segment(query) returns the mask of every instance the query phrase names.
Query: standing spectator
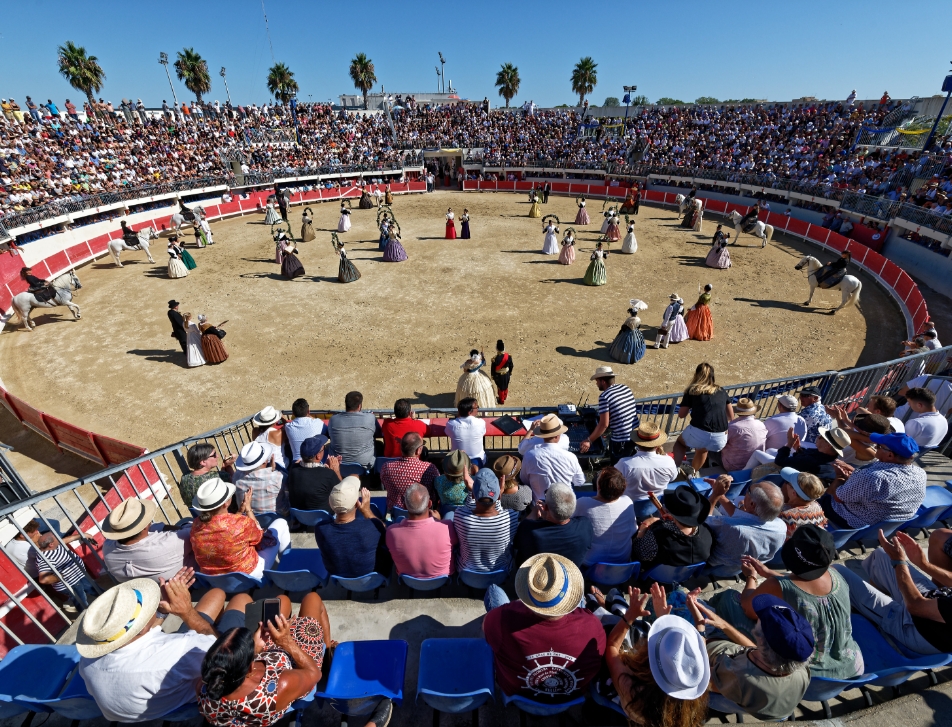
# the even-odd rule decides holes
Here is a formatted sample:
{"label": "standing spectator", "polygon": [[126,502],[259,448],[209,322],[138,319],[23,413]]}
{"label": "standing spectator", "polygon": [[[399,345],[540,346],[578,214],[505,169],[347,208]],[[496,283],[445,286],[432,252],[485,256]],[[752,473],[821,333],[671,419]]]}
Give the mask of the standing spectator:
{"label": "standing spectator", "polygon": [[500,493],[499,480],[491,470],[481,468],[472,478],[473,500],[455,510],[453,524],[459,543],[458,570],[470,570],[484,572],[509,569],[511,562],[510,546],[511,532],[511,519],[509,511],[496,508]]}
{"label": "standing spectator", "polygon": [[235,471],[234,466],[236,458],[231,455],[221,461],[218,453],[213,445],[203,442],[189,447],[186,453],[186,463],[191,471],[181,476],[178,487],[182,500],[186,507],[190,507],[199,488],[206,481],[217,478],[230,481]]}
{"label": "standing spectator", "polygon": [[327,444],[330,440],[324,435],[317,435],[305,439],[300,446],[301,460],[292,464],[288,474],[287,485],[290,508],[302,510],[322,510],[330,513],[329,497],[332,490],[341,481],[340,456],[328,456],[326,464],[322,462]]}
{"label": "standing spectator", "polygon": [[238,460],[235,464],[236,473],[232,480],[236,488],[240,503],[249,498],[252,512],[256,515],[275,513],[285,517],[288,515],[288,499],[284,476],[275,466],[275,455],[258,442],[250,442],[243,447]]}
{"label": "standing spectator", "polygon": [[556,483],[549,486],[545,493],[545,500],[537,505],[529,517],[521,522],[514,537],[515,560],[519,564],[540,553],[554,553],[566,558],[580,567],[592,544],[593,534],[592,520],[581,515],[575,516],[576,496],[570,485]]}
{"label": "standing spectator", "polygon": [[38,523],[34,518],[21,527],[24,534],[17,532],[13,539],[5,545],[5,553],[19,564],[34,580],[38,574],[35,554],[37,542],[41,536]]}
{"label": "standing spectator", "polygon": [[804,445],[814,446],[821,427],[829,429],[834,427],[834,423],[822,403],[820,390],[816,387],[811,386],[803,389],[800,393],[801,410],[800,415],[807,424],[807,435],[800,439]]}
{"label": "standing spectator", "polygon": [[449,575],[452,571],[453,562],[452,551],[458,541],[453,523],[440,520],[438,515],[430,509],[430,498],[426,487],[420,484],[412,484],[404,496],[408,512],[407,518],[386,528],[386,542],[398,574],[419,578],[432,578]]}
{"label": "standing spectator", "polygon": [[292,414],[294,418],[283,427],[288,444],[291,451],[291,463],[298,462],[301,458],[300,448],[302,444],[306,439],[323,434],[325,428],[322,420],[310,416],[310,407],[308,401],[302,397],[292,402]]}
{"label": "standing spectator", "polygon": [[587,518],[592,524],[591,545],[582,562],[583,566],[590,566],[596,563],[627,563],[630,555],[632,539],[635,534],[637,526],[633,504],[630,498],[625,494],[626,486],[625,478],[619,470],[613,467],[607,467],[598,472],[596,496],[580,498],[576,503],[575,515]]}
{"label": "standing spectator", "polygon": [[387,462],[380,472],[381,483],[387,494],[387,508],[389,513],[395,508],[407,509],[403,494],[412,484],[421,483],[429,492],[433,492],[433,485],[439,473],[434,465],[421,459],[423,448],[423,439],[415,432],[408,432],[401,440],[402,457],[398,460]]}
{"label": "standing spectator", "polygon": [[345,395],[345,412],[334,414],[328,422],[328,433],[333,454],[341,456],[343,464],[356,463],[368,468],[372,468],[375,460],[374,438],[381,435],[380,428],[374,415],[362,411],[363,395],[357,391],[351,391]]}
{"label": "standing spectator", "polygon": [[361,489],[359,477],[348,476],[333,488],[329,497],[329,505],[335,516],[334,520],[319,524],[315,529],[315,538],[329,574],[347,578],[356,578],[375,572],[388,575],[393,563],[385,545],[385,525],[372,513],[370,493],[366,488]]}
{"label": "standing spectator", "polygon": [[475,398],[468,397],[460,400],[457,406],[459,416],[448,421],[445,427],[446,436],[450,438],[450,445],[452,450],[463,450],[469,456],[471,463],[479,467],[483,466],[485,462],[484,439],[486,431],[486,426],[484,421],[476,416],[478,412],[478,405]]}
{"label": "standing spectator", "polygon": [[586,453],[594,442],[598,440],[607,430],[611,430],[609,452],[612,465],[614,465],[623,457],[631,456],[634,452],[634,446],[631,440],[631,432],[639,423],[634,396],[627,386],[615,383],[615,375],[610,365],[597,368],[590,380],[594,380],[600,393],[598,408],[599,419],[595,428],[587,438],[581,442],[579,450],[581,454]]}
{"label": "standing spectator", "polygon": [[811,524],[821,528],[827,528],[827,519],[817,500],[822,496],[826,489],[821,480],[813,474],[798,471],[789,467],[784,467],[780,473],[783,480],[782,489],[784,504],[779,517],[787,526],[787,540],[796,529],[802,525]]}
{"label": "standing spectator", "polygon": [[78,123],[79,119],[76,107],[69,99],[66,99],[65,104],[66,111],[68,116]]}
{"label": "standing spectator", "polygon": [[32,100],[30,96],[26,96],[26,106],[30,115],[37,123],[41,123],[41,118],[39,113],[38,106]]}
{"label": "standing spectator", "polygon": [[726,444],[728,424],[733,417],[733,409],[727,394],[722,388],[716,385],[713,366],[705,362],[697,366],[693,379],[685,391],[678,409],[678,417],[682,419],[691,414],[690,423],[682,432],[674,446],[674,461],[677,466],[681,465],[689,448],[693,448],[695,452],[691,466],[683,472],[688,479],[696,477],[706,461],[708,451],[720,452]]}
{"label": "standing spectator", "polygon": [[650,421],[642,421],[633,433],[632,438],[636,450],[634,455],[620,460],[617,467],[625,479],[626,483],[625,495],[632,500],[636,517],[641,521],[656,510],[648,496],[652,493],[660,497],[670,483],[678,477],[678,471],[673,459],[664,452],[663,444],[666,439],[657,423]]}
{"label": "standing spectator", "polygon": [[917,387],[907,390],[906,395],[907,404],[914,414],[910,419],[905,422],[905,433],[915,440],[920,450],[934,449],[939,446],[948,432],[948,422],[945,416],[936,410],[936,394],[928,388]]}
{"label": "standing spectator", "polygon": [[414,432],[425,438],[427,434],[427,424],[420,420],[411,418],[411,406],[407,400],[401,398],[394,403],[394,418],[383,419],[381,426],[384,445],[383,457],[402,457],[401,442],[404,435],[410,432]]}
{"label": "standing spectator", "polygon": [[128,498],[114,508],[103,525],[102,532],[105,542],[102,551],[103,560],[111,576],[119,583],[138,578],[150,578],[160,583],[175,576],[183,567],[195,565],[192,555],[190,539],[190,526],[174,527],[153,522],[158,506],[155,500],[144,500],[137,498]]}
{"label": "standing spectator", "polygon": [[744,469],[748,461],[755,451],[764,451],[767,434],[766,425],[756,417],[760,407],[749,398],[740,398],[733,410],[736,418],[728,424],[727,437],[727,442],[721,452],[722,467],[729,472]]}
{"label": "standing spectator", "polygon": [[783,545],[786,539],[786,525],[779,517],[783,504],[782,492],[777,486],[765,481],[751,485],[741,507],[736,508],[725,496],[732,480],[729,475],[721,475],[716,480],[706,480],[713,486],[709,498],[712,511],[721,505],[727,515],[709,517],[706,522],[714,534],[714,546],[708,561],[708,572],[714,577],[727,577],[738,573],[742,556],[749,556],[764,562],[770,561]]}
{"label": "standing spectator", "polygon": [[530,450],[524,457],[521,473],[521,481],[532,488],[534,498],[538,500],[544,498],[546,490],[552,485],[558,483],[568,483],[576,487],[584,485],[585,476],[575,455],[559,446],[559,438],[568,430],[555,414],[547,414],[541,421],[535,433],[544,443]]}

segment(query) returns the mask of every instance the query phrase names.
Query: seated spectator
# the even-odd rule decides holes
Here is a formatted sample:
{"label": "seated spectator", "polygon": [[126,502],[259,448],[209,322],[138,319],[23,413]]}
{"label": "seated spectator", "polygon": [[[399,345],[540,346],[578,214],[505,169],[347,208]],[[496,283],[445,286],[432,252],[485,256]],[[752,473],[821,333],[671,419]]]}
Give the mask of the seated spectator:
{"label": "seated spectator", "polygon": [[806,422],[807,434],[802,438],[802,442],[807,445],[813,445],[820,434],[820,428],[831,429],[834,425],[833,420],[827,413],[822,403],[820,390],[815,385],[802,389],[799,396],[801,405],[800,417]]}
{"label": "seated spectator", "polygon": [[506,455],[497,459],[493,465],[493,471],[500,478],[501,486],[500,504],[506,509],[520,513],[525,513],[533,501],[531,488],[519,482],[519,475],[521,471],[522,463],[518,457],[511,455]]}
{"label": "seated spectator", "polygon": [[260,442],[251,442],[242,447],[239,458],[235,464],[236,474],[232,477],[240,503],[250,498],[252,512],[257,515],[276,513],[286,517],[288,513],[288,498],[284,474],[277,469],[274,452]]}
{"label": "seated spectator", "polygon": [[287,522],[280,518],[272,520],[267,531],[261,528],[251,508],[251,498],[244,498],[239,514],[232,514],[227,511],[236,491],[236,486],[216,478],[203,483],[196,494],[191,506],[200,513],[193,521],[190,536],[193,555],[203,574],[218,575],[235,572],[245,573],[259,579],[263,577],[263,571],[272,566],[277,556],[290,545],[290,535]]}
{"label": "seated spectator", "polygon": [[585,476],[575,455],[561,448],[558,443],[560,436],[569,430],[555,414],[547,414],[533,434],[543,440],[543,444],[529,450],[524,458],[521,473],[521,481],[531,487],[534,499],[543,499],[546,491],[551,485],[558,483],[566,483],[577,487],[585,484]]}
{"label": "seated spectator", "polygon": [[814,633],[808,620],[782,600],[772,595],[759,595],[752,600],[751,606],[757,618],[749,638],[715,613],[698,602],[696,596],[688,595],[688,606],[699,629],[703,634],[707,624],[719,630],[719,636],[709,636],[706,646],[711,668],[711,689],[738,705],[757,719],[765,721],[782,720],[793,713],[809,686],[811,674],[807,664],[814,652]]}
{"label": "seated spectator", "polygon": [[267,406],[251,419],[253,441],[257,442],[263,446],[268,453],[269,457],[274,456],[275,466],[283,472],[286,472],[288,463],[285,458],[285,446],[288,442],[286,425],[282,420],[281,413],[271,406]]}
{"label": "seated spectator", "polygon": [[300,461],[293,462],[288,473],[287,485],[289,504],[293,509],[330,511],[328,501],[331,490],[341,481],[340,464],[341,460],[340,456],[328,456],[326,464],[322,462],[329,439],[324,435],[315,435],[304,440],[299,447]]}
{"label": "seated spectator", "polygon": [[[897,393],[897,396],[905,397],[910,389],[917,388],[926,388],[933,392],[936,396],[935,406],[938,411],[947,414],[952,408],[952,378],[938,378],[928,375],[921,375],[907,381]],[[912,412],[911,408],[907,402],[896,409],[895,416],[901,420],[906,419]],[[952,370],[941,372],[943,376],[952,376]],[[946,363],[952,363],[951,356]]]}
{"label": "seated spectator", "polygon": [[385,545],[385,524],[374,515],[370,507],[371,500],[369,490],[361,488],[359,477],[348,476],[332,489],[329,498],[329,505],[336,518],[332,521],[321,523],[315,528],[315,538],[326,568],[329,574],[347,578],[357,578],[374,572],[389,575],[392,561]]}
{"label": "seated spectator", "polygon": [[[322,677],[321,668],[326,648],[336,644],[330,638],[329,618],[320,596],[309,592],[302,600],[298,617],[291,617],[291,602],[286,596],[280,596],[280,615],[253,632],[243,626],[224,631],[207,652],[201,665],[201,682],[197,689],[199,711],[208,723],[216,727],[264,727],[275,724],[287,713],[293,702],[308,694]],[[389,699],[383,709],[390,713]]]}
{"label": "seated spectator", "polygon": [[358,391],[350,391],[345,397],[345,412],[334,414],[330,419],[327,426],[327,433],[331,441],[332,454],[341,456],[343,464],[356,463],[372,469],[375,459],[374,438],[382,434],[374,414],[362,412],[363,395]]}
{"label": "seated spectator", "polygon": [[932,655],[952,652],[952,596],[948,590],[952,585],[952,559],[948,554],[952,530],[941,529],[933,532],[929,539],[929,555],[924,554],[917,542],[903,532],[898,532],[889,540],[879,531],[880,548],[871,553],[862,563],[868,582],[841,563],[834,567],[848,584],[852,607],[875,624],[886,637],[905,648],[919,654]]}
{"label": "seated spectator", "polygon": [[486,426],[484,421],[476,416],[478,412],[478,405],[475,398],[469,397],[460,400],[457,406],[459,416],[448,421],[445,427],[446,436],[450,438],[450,447],[454,450],[464,450],[473,464],[482,467],[485,461],[484,439],[486,432]]}
{"label": "seated spectator", "polygon": [[22,526],[23,535],[18,531],[14,537],[5,547],[5,553],[18,563],[31,577],[36,578],[38,574],[35,553],[37,543],[41,535],[38,522],[34,518]]}
{"label": "seated spectator", "polygon": [[704,639],[686,619],[671,614],[671,608],[666,602],[665,589],[655,583],[650,592],[656,618],[645,636],[642,619],[650,614],[645,608],[649,596],[642,597],[638,589],[630,589],[630,603],[625,615],[614,627],[607,639],[605,661],[611,682],[598,682],[595,688],[606,698],[616,702],[623,710],[630,723],[644,727],[700,727],[707,719],[707,692],[711,674]]}
{"label": "seated spectator", "polygon": [[920,449],[914,440],[906,434],[870,435],[870,440],[877,445],[877,462],[857,471],[847,464],[837,465],[837,477],[819,501],[829,521],[837,528],[853,529],[875,524],[885,520],[904,521],[912,518],[924,500],[927,477],[925,471],[913,462]]}
{"label": "seated spectator", "polygon": [[484,572],[509,569],[511,562],[510,544],[512,519],[509,512],[498,507],[500,488],[499,479],[489,469],[480,469],[473,477],[472,493],[474,498],[455,510],[453,522],[459,544],[458,564],[457,569]]}
{"label": "seated spectator", "polygon": [[[216,638],[215,621],[222,615],[217,628],[226,629],[244,625],[244,607],[248,597],[234,597],[235,606],[222,613],[226,595],[219,589],[209,589],[193,608],[189,587],[194,580],[192,569],[185,569],[161,585],[150,579],[136,579],[114,586],[94,601],[83,615],[76,640],[76,647],[80,655],[78,671],[91,695],[107,720],[130,723],[157,720],[172,711],[196,701],[195,687],[201,673],[202,660]],[[165,633],[162,629],[164,614],[173,614],[181,618],[184,627],[177,633]]]}
{"label": "seated spectator", "polygon": [[404,496],[408,512],[407,518],[386,528],[386,542],[398,574],[419,578],[432,578],[449,575],[453,564],[452,551],[458,540],[452,522],[441,521],[438,514],[430,509],[430,499],[428,489],[420,484],[413,484],[407,490]]}
{"label": "seated spectator", "polygon": [[[549,704],[563,703],[586,695],[588,687],[600,669],[606,643],[605,631],[598,619],[579,605],[583,595],[583,577],[575,564],[559,555],[540,553],[524,563],[516,574],[515,588],[519,601],[511,603],[502,588],[491,584],[485,595],[487,613],[483,622],[483,631],[487,642],[493,651],[497,684],[506,695],[517,695]],[[556,644],[558,653],[554,658],[546,657],[544,670],[538,660],[540,654],[551,654]]]}
{"label": "seated spectator", "polygon": [[791,429],[788,433],[788,444],[778,450],[774,463],[780,468],[789,467],[816,475],[828,480],[835,478],[834,462],[844,454],[844,448],[851,444],[850,436],[843,429],[836,427],[829,429],[822,426],[812,448],[802,444],[800,438]]}
{"label": "seated spectator", "polygon": [[583,497],[577,501],[575,515],[589,519],[592,526],[591,546],[580,565],[587,566],[600,562],[609,563],[627,563],[630,555],[632,538],[637,528],[633,504],[629,497],[625,494],[626,484],[624,476],[614,467],[606,467],[599,472],[596,484],[597,494],[593,497]]}
{"label": "seated spectator", "polygon": [[554,553],[571,561],[580,567],[591,546],[593,537],[593,523],[591,519],[576,514],[576,497],[573,489],[568,485],[557,483],[550,486],[545,493],[545,500],[519,524],[513,542],[515,561],[519,564],[540,553]]}
{"label": "seated spectator", "polygon": [[103,525],[101,531],[105,541],[102,551],[103,560],[111,576],[119,583],[138,578],[150,578],[158,582],[162,579],[170,579],[184,567],[196,565],[192,556],[190,537],[190,524],[180,527],[167,526],[153,522],[158,506],[155,500],[132,498],[123,501],[112,510]]}
{"label": "seated spectator", "polygon": [[75,533],[61,538],[63,544],[51,533],[45,533],[38,538],[33,556],[38,574],[37,582],[44,586],[50,586],[58,597],[67,600],[62,609],[70,615],[74,615],[87,606],[91,595],[94,599],[96,594],[93,580],[88,573],[79,554],[70,547],[70,543],[83,539],[83,534]]}
{"label": "seated spectator", "polygon": [[325,426],[321,419],[312,417],[310,413],[310,406],[307,400],[302,397],[293,402],[291,407],[293,419],[285,424],[283,429],[290,451],[290,462],[295,463],[301,459],[301,446],[306,439],[324,434]]}
{"label": "seated spectator", "polygon": [[862,467],[876,460],[876,446],[869,439],[870,433],[887,434],[892,431],[889,420],[879,414],[871,414],[860,408],[851,422],[843,406],[839,405],[826,408],[836,420],[840,427],[849,434],[851,444],[843,449],[842,461],[855,467]]}
{"label": "seated spectator", "polygon": [[[524,458],[529,450],[544,443],[540,437],[536,436],[538,428],[541,425],[542,417],[532,422],[526,436],[520,442],[518,446],[519,455]],[[562,449],[569,450],[570,446],[570,441],[567,434],[562,434],[559,438],[557,443]]]}
{"label": "seated spectator", "polygon": [[389,513],[395,508],[405,509],[404,493],[413,483],[420,483],[432,493],[434,482],[440,474],[434,465],[421,459],[423,448],[423,440],[417,432],[408,432],[401,441],[402,457],[396,461],[387,462],[380,471],[381,486],[387,491],[387,508]]}
{"label": "seated spectator", "polygon": [[229,456],[219,463],[219,454],[213,445],[206,443],[193,444],[186,452],[186,461],[190,471],[182,476],[178,484],[179,492],[186,507],[190,507],[199,488],[203,483],[209,480],[219,478],[227,482],[231,481],[234,468],[235,456]]}
{"label": "seated spectator", "polygon": [[666,438],[657,423],[650,421],[641,421],[631,435],[636,450],[633,456],[621,459],[616,466],[626,480],[625,495],[632,500],[636,517],[641,521],[656,510],[648,497],[652,493],[661,498],[668,485],[678,477],[678,471],[673,459],[666,454],[662,446]]}
{"label": "seated spectator", "polygon": [[811,524],[824,529],[827,524],[827,519],[817,500],[822,496],[826,489],[821,480],[814,475],[807,473],[802,473],[792,468],[786,467],[780,471],[783,482],[781,488],[784,500],[784,504],[779,517],[787,526],[787,540],[799,526]]}
{"label": "seated spectator", "polygon": [[936,394],[928,388],[917,387],[907,390],[906,395],[906,401],[913,414],[905,423],[905,433],[915,440],[920,450],[933,449],[939,446],[948,432],[948,422],[945,416],[936,410]]}
{"label": "seated spectator", "polygon": [[[864,673],[863,652],[852,637],[849,589],[839,572],[829,568],[837,556],[831,533],[809,524],[797,528],[781,550],[781,559],[791,575],[783,576],[769,569],[757,559],[745,555],[741,561],[746,584],[743,592],[727,590],[715,595],[710,601],[720,617],[746,635],[750,635],[757,619],[753,601],[760,596],[769,595],[781,599],[810,622],[816,642],[816,648],[809,662],[811,675],[839,679],[849,679]],[[758,585],[758,577],[765,579]]]}
{"label": "seated spectator", "polygon": [[725,496],[733,479],[727,475],[721,475],[715,480],[706,480],[712,487],[709,500],[712,511],[720,505],[727,515],[709,517],[706,522],[714,533],[714,545],[707,561],[709,573],[715,577],[731,576],[738,572],[742,556],[749,556],[765,562],[771,560],[783,545],[786,538],[786,524],[778,518],[783,504],[783,497],[779,487],[763,480],[750,486],[741,506],[737,509]]}
{"label": "seated spectator", "polygon": [[632,543],[631,562],[640,562],[642,572],[646,572],[658,564],[681,567],[708,561],[714,542],[714,533],[706,524],[712,505],[688,485],[680,485],[673,490],[664,492],[661,500],[669,518],[650,517],[641,521],[636,535]]}
{"label": "seated spectator", "polygon": [[743,470],[754,451],[762,451],[766,448],[767,428],[756,416],[760,408],[755,402],[748,398],[741,398],[733,408],[735,417],[727,426],[727,442],[721,452],[721,461],[723,469],[730,471]]}
{"label": "seated spectator", "polygon": [[777,414],[770,417],[763,422],[767,432],[765,450],[778,449],[787,443],[788,429],[793,428],[795,433],[803,440],[807,431],[807,425],[803,418],[797,414],[798,403],[796,397],[789,395],[777,396]]}
{"label": "seated spectator", "polygon": [[[883,416],[888,420],[893,433],[905,433],[905,428],[903,423],[898,417],[894,416],[897,409],[897,404],[895,400],[889,396],[877,395],[870,398],[866,408],[869,413]],[[862,407],[857,411],[862,412]]]}
{"label": "seated spectator", "polygon": [[381,427],[384,444],[384,457],[402,457],[401,442],[404,435],[410,432],[416,432],[421,438],[427,435],[427,424],[419,419],[411,419],[411,404],[405,399],[398,399],[394,405],[394,418],[388,418],[383,420]]}
{"label": "seated spectator", "polygon": [[443,473],[435,478],[432,486],[440,502],[440,514],[444,517],[466,502],[469,491],[464,480],[469,475],[471,467],[470,459],[464,450],[453,450],[443,458],[442,465]]}

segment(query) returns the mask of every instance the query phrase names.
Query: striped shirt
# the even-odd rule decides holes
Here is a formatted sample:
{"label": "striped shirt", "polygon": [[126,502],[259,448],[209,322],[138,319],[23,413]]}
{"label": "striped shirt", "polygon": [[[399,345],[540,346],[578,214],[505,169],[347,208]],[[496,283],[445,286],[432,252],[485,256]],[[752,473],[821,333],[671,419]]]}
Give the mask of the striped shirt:
{"label": "striped shirt", "polygon": [[630,440],[632,430],[637,427],[639,423],[634,396],[629,388],[622,384],[614,384],[600,394],[598,404],[598,414],[609,413],[609,425],[611,429],[611,442],[626,442]]}
{"label": "striped shirt", "polygon": [[58,547],[35,554],[37,568],[40,575],[54,573],[52,566],[54,566],[61,576],[61,580],[56,581],[53,585],[54,590],[61,592],[67,592],[67,584],[73,586],[82,581],[86,574],[85,568],[79,560],[79,555],[63,545]]}
{"label": "striped shirt", "polygon": [[468,504],[456,509],[453,523],[459,543],[458,568],[484,572],[506,569],[510,566],[511,518],[507,510],[488,518],[475,515],[473,508]]}

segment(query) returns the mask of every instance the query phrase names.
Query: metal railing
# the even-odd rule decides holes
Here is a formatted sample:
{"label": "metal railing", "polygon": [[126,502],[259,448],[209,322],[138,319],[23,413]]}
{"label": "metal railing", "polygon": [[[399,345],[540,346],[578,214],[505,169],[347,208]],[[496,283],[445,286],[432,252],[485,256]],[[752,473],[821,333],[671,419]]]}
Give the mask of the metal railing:
{"label": "metal railing", "polygon": [[840,205],[840,209],[857,213],[864,216],[886,221],[891,219],[897,215],[901,205],[898,201],[892,201],[887,198],[849,192],[843,196]]}
{"label": "metal railing", "polygon": [[898,210],[895,216],[920,227],[925,227],[944,234],[952,234],[952,218],[945,215],[941,215],[929,210],[910,203],[904,203]]}

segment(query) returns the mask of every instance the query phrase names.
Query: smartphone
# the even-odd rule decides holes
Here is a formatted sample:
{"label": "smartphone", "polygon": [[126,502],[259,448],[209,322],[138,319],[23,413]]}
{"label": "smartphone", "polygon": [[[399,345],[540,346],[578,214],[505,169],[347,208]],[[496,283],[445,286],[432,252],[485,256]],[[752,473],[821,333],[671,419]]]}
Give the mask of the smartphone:
{"label": "smartphone", "polygon": [[265,599],[263,603],[262,619],[265,625],[273,623],[278,615],[280,615],[280,600],[275,598],[276,599]]}

